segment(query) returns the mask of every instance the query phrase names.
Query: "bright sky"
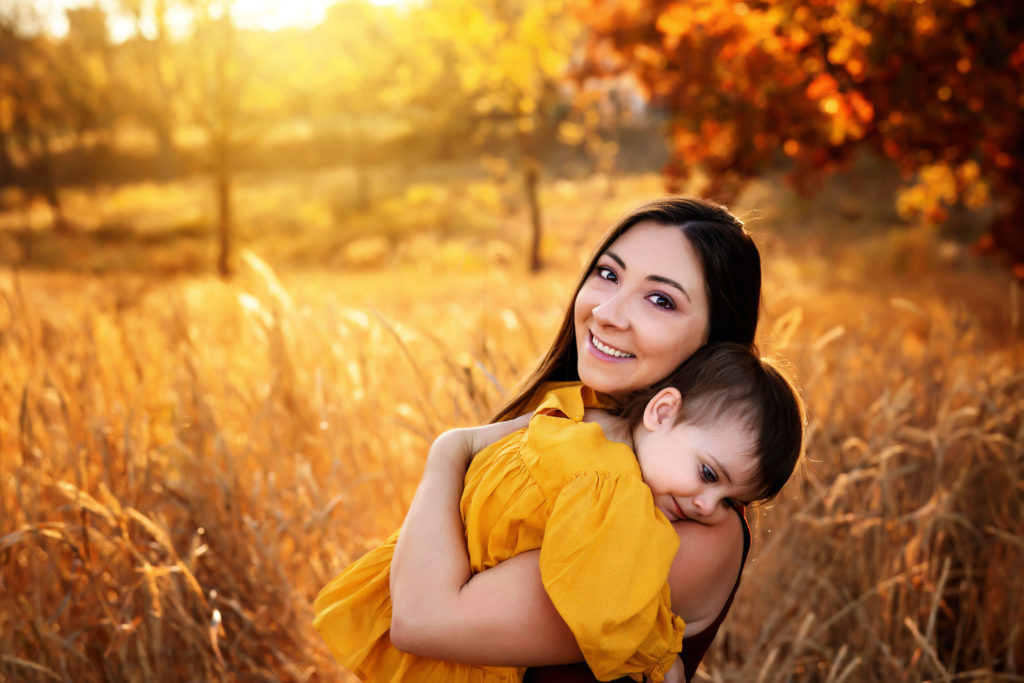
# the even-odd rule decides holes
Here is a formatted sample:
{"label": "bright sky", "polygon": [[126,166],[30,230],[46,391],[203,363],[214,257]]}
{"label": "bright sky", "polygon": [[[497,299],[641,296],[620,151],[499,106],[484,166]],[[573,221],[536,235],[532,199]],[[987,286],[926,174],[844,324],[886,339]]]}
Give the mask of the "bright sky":
{"label": "bright sky", "polygon": [[[260,28],[270,30],[293,26],[304,27],[314,26],[323,20],[326,8],[338,0],[233,0],[232,13],[238,25],[247,28]],[[17,10],[19,5],[30,5],[40,16],[48,30],[55,35],[63,35],[67,29],[67,21],[63,11],[68,8],[99,4],[111,14],[116,7],[115,0],[0,0],[0,8]],[[108,20],[108,28],[114,41],[124,40],[134,32],[134,23],[129,19],[112,16]],[[172,29],[184,31],[188,24],[188,14],[180,12],[176,14],[172,12],[168,19]],[[378,4],[394,4],[397,0],[373,0]]]}

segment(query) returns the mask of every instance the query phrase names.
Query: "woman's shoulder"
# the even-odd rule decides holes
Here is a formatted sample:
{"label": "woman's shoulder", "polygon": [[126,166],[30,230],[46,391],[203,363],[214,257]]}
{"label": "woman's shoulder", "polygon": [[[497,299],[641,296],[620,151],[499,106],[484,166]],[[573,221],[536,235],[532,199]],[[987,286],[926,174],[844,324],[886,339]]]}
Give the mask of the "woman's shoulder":
{"label": "woman's shoulder", "polygon": [[689,633],[698,633],[717,618],[737,583],[746,556],[745,523],[741,515],[737,514],[714,526],[705,525],[692,521],[681,521],[673,524],[680,543],[681,550],[674,559],[669,574],[673,609],[687,621]]}
{"label": "woman's shoulder", "polygon": [[564,483],[581,474],[593,473],[612,478],[611,484],[620,477],[640,480],[641,474],[634,453],[626,444],[608,439],[601,425],[597,422],[567,419],[548,415],[538,415],[533,419],[527,432],[522,455],[529,465],[534,465],[551,474],[553,479]]}

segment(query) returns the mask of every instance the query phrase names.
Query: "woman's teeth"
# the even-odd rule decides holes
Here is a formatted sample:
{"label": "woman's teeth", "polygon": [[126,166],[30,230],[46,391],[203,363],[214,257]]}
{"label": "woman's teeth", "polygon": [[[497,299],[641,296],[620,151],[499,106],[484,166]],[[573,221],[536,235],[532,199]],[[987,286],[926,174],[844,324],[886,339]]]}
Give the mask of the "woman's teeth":
{"label": "woman's teeth", "polygon": [[597,338],[592,336],[593,345],[599,350],[604,353],[611,356],[621,358],[628,358],[635,357],[635,354],[627,353],[606,345]]}

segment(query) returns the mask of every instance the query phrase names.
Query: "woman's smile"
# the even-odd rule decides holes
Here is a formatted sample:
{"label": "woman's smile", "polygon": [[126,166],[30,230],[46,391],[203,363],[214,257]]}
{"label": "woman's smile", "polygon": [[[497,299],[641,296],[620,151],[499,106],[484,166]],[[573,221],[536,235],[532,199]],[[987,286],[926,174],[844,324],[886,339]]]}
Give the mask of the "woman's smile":
{"label": "woman's smile", "polygon": [[601,340],[591,333],[590,340],[594,348],[596,348],[602,355],[609,356],[618,359],[623,359],[636,358],[635,354],[623,351],[601,341]]}

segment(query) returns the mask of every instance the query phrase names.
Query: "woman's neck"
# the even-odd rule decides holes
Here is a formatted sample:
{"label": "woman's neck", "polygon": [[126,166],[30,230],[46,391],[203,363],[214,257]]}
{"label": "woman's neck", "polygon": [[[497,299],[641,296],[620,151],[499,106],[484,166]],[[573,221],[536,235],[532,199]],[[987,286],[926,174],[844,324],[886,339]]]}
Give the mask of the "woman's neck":
{"label": "woman's neck", "polygon": [[634,445],[632,431],[629,426],[625,421],[610,414],[604,410],[596,408],[587,408],[584,412],[583,421],[599,424],[608,440],[622,443],[633,449]]}

